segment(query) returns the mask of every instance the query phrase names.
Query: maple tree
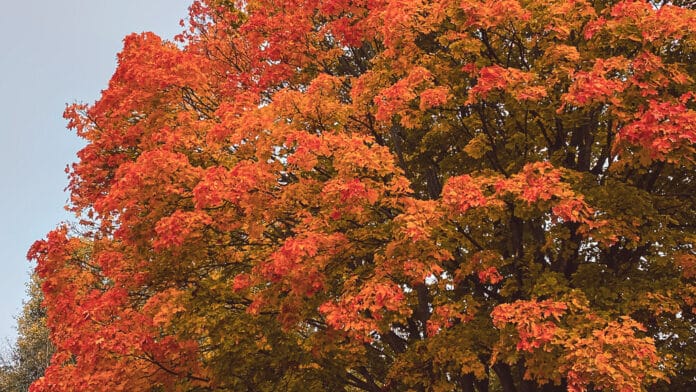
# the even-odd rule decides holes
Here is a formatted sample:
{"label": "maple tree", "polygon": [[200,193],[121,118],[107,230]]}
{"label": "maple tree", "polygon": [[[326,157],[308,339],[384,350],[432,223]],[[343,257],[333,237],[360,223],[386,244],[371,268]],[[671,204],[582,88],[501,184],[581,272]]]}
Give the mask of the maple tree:
{"label": "maple tree", "polygon": [[33,384],[32,391],[122,390],[241,391],[292,390],[439,391],[686,390],[696,377],[696,288],[694,147],[696,140],[696,6],[689,1],[525,0],[358,0],[247,1],[195,0],[184,33],[169,43],[150,33],[126,36],[115,74],[97,103],[67,107],[69,126],[88,142],[70,169],[71,207],[85,229],[78,236],[61,226],[31,248],[43,286],[51,336],[57,350],[44,377]]}

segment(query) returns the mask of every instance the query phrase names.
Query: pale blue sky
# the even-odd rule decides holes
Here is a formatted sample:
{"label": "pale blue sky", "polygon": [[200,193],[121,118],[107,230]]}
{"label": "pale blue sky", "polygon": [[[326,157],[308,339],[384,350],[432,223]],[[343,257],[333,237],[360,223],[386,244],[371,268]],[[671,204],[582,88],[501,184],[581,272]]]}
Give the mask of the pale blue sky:
{"label": "pale blue sky", "polygon": [[65,129],[62,113],[66,103],[79,102],[93,102],[107,83],[115,67],[115,56],[122,46],[122,38],[131,32],[152,31],[163,37],[170,38],[181,30],[178,22],[187,15],[188,0],[0,0],[0,117],[0,214],[0,347],[6,338],[15,339],[15,317],[20,311],[30,267],[24,256],[31,244],[69,216],[63,209],[68,195],[62,191],[68,185],[64,167],[76,159],[75,154],[82,144],[76,136]]}

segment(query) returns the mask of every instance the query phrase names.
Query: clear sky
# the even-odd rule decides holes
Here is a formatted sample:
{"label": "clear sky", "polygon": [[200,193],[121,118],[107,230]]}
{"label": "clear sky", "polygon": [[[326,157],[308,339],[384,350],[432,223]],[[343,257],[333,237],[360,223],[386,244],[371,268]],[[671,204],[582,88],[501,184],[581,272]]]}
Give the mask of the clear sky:
{"label": "clear sky", "polygon": [[71,218],[63,208],[67,199],[65,166],[76,159],[76,153],[83,143],[66,129],[62,114],[67,102],[94,102],[106,86],[116,64],[116,55],[122,46],[122,38],[132,32],[152,31],[165,38],[171,38],[180,31],[179,20],[187,16],[188,0],[29,0],[15,1],[3,0],[0,15],[0,146],[0,263],[0,347],[6,340],[15,338],[15,318],[20,312],[31,265],[24,259],[29,246],[61,222]]}

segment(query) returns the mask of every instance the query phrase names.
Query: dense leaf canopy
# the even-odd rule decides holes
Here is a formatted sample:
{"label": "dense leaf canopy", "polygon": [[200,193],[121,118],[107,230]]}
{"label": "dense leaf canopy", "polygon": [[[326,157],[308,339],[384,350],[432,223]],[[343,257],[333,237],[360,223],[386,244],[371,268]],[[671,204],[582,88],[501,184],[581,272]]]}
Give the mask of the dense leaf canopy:
{"label": "dense leaf canopy", "polygon": [[97,103],[67,107],[69,126],[88,142],[70,171],[71,208],[82,221],[79,235],[61,226],[29,250],[42,279],[51,337],[58,349],[45,376],[32,386],[32,391],[485,391],[685,390],[696,381],[696,257],[694,248],[696,213],[696,6],[689,1],[532,0],[195,0],[184,33],[169,43],[148,32],[126,37],[115,74]]}

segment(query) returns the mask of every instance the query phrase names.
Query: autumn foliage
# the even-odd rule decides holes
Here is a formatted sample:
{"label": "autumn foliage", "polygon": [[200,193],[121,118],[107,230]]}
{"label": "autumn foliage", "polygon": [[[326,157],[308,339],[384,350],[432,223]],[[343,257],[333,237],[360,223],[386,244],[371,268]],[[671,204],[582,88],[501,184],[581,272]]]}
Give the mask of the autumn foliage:
{"label": "autumn foliage", "polygon": [[696,378],[696,177],[696,5],[690,1],[520,0],[248,0],[195,0],[183,33],[170,43],[148,33],[126,36],[115,74],[97,103],[67,107],[68,126],[87,142],[70,171],[70,208],[80,220],[79,232],[60,226],[31,248],[29,256],[38,262],[55,354],[45,376],[32,385],[32,391],[622,391],[688,390]]}

